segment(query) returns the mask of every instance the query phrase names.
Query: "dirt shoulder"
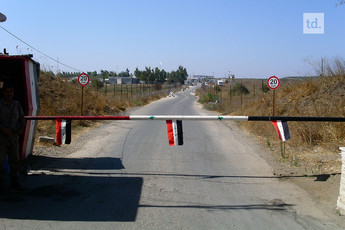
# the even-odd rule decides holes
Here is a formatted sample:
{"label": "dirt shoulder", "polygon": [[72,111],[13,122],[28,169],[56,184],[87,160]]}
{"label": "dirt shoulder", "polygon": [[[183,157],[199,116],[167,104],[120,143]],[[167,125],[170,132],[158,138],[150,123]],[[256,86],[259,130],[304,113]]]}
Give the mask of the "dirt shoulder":
{"label": "dirt shoulder", "polygon": [[[248,136],[250,138],[254,139],[261,151],[262,155],[261,156],[272,168],[274,175],[281,180],[288,181],[297,185],[308,192],[317,206],[326,216],[345,228],[345,220],[344,216],[340,216],[338,211],[336,210],[337,200],[339,195],[340,179],[341,175],[339,165],[340,153],[339,158],[333,157],[331,160],[326,158],[323,162],[319,160],[322,159],[321,154],[312,154],[313,158],[307,158],[308,154],[303,153],[306,159],[300,160],[299,164],[295,164],[289,159],[283,159],[281,155],[275,150],[268,147],[265,141],[253,135],[247,131],[242,129]],[[235,126],[240,129],[239,125],[234,122],[228,121],[223,122],[231,128],[231,127]],[[319,167],[320,163],[323,167]]]}

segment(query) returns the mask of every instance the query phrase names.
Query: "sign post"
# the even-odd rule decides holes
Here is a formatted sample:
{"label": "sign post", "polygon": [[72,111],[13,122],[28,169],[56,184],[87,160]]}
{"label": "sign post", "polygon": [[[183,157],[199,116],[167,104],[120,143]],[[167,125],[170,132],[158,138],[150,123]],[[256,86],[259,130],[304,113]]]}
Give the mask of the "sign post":
{"label": "sign post", "polygon": [[[272,111],[273,115],[271,116],[275,116],[275,90],[280,86],[280,82],[279,78],[275,76],[271,76],[267,81],[267,84],[269,88],[273,90],[273,107]],[[281,141],[281,154],[284,159],[285,157],[285,142]]]}
{"label": "sign post", "polygon": [[78,83],[82,86],[82,90],[81,105],[81,117],[83,114],[83,103],[84,97],[83,99],[84,95],[84,86],[88,85],[90,81],[90,80],[89,76],[85,73],[81,73],[78,77]]}
{"label": "sign post", "polygon": [[279,78],[275,76],[271,76],[267,81],[267,84],[269,88],[273,90],[273,115],[271,116],[275,116],[275,90],[280,86],[280,82]]}

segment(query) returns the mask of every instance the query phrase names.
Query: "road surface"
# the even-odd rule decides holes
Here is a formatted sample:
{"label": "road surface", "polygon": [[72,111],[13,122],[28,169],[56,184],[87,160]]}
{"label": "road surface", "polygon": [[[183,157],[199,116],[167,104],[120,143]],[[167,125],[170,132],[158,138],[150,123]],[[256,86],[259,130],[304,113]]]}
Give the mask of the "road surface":
{"label": "road surface", "polygon": [[[70,154],[50,155],[46,152],[37,157],[29,176],[21,179],[27,190],[23,192],[15,192],[9,191],[0,195],[0,229],[170,229],[342,229],[329,221],[321,211],[317,209],[307,192],[292,184],[274,177],[270,167],[260,155],[266,150],[231,123],[226,125],[221,121],[183,121],[184,139],[184,146],[169,146],[165,121],[112,121],[89,132],[82,137],[74,139],[72,146],[64,146],[60,149],[76,148]],[[187,90],[135,110],[130,113],[136,115],[216,115],[210,112],[202,110],[191,90]]]}

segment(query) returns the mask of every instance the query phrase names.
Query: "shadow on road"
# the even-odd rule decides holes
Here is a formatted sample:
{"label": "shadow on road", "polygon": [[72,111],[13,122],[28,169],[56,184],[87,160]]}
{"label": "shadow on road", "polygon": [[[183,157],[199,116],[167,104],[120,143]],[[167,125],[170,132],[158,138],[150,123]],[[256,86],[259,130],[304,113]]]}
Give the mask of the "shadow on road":
{"label": "shadow on road", "polygon": [[[116,172],[114,173],[109,173],[112,175],[138,176],[153,176],[174,177],[184,177],[188,178],[209,179],[228,178],[249,179],[276,179],[295,178],[299,178],[303,177],[308,178],[315,178],[314,182],[315,181],[327,181],[331,176],[340,175],[341,173],[324,174],[302,175],[284,175],[268,176],[246,175],[217,175],[195,174],[189,174],[167,173],[130,173]],[[101,175],[106,174],[108,173],[96,172],[85,172],[85,174],[92,175]]]}
{"label": "shadow on road", "polygon": [[[0,203],[1,207],[6,207],[0,209],[0,218],[30,220],[75,221],[113,221],[132,222],[136,220],[138,208],[182,208],[216,210],[235,210],[239,209],[258,210],[262,209],[269,210],[282,211],[294,205],[284,203],[237,205],[221,205],[193,204],[181,205],[139,204],[144,180],[143,177],[148,176],[177,177],[184,177],[210,180],[221,178],[256,179],[270,179],[274,178],[279,179],[293,177],[316,177],[316,181],[322,181],[326,180],[333,174],[313,175],[271,176],[243,175],[224,175],[190,174],[162,173],[131,173],[111,171],[107,172],[101,170],[119,170],[124,168],[121,159],[108,157],[94,158],[56,158],[40,156],[36,156],[31,162],[32,169],[37,170],[45,169],[51,171],[51,174],[35,174],[21,179],[26,191],[22,192],[16,192],[8,190],[4,193],[0,193]],[[78,174],[73,176],[74,171]],[[84,171],[86,170],[96,170],[94,171]],[[53,172],[59,172],[57,175]],[[64,171],[66,169],[70,171]]]}
{"label": "shadow on road", "polygon": [[135,221],[143,184],[143,177],[133,177],[102,175],[73,175],[73,173],[66,172],[58,175],[53,172],[60,170],[79,170],[82,172],[85,170],[119,170],[125,168],[119,158],[104,157],[96,158],[57,158],[41,156],[33,156],[27,163],[32,170],[49,170],[49,175],[43,172],[31,175],[21,178],[21,183],[25,187],[25,191],[21,192],[16,192],[9,189],[9,180],[7,183],[5,192],[0,193],[0,206],[5,208],[0,208],[0,218],[34,220],[73,221]]}
{"label": "shadow on road", "polygon": [[179,208],[198,209],[219,210],[237,210],[241,209],[252,210],[267,210],[282,211],[286,211],[286,208],[294,206],[295,205],[287,204],[282,204],[278,205],[270,204],[257,204],[253,205],[141,205],[138,207],[153,208]]}
{"label": "shadow on road", "polygon": [[120,158],[105,157],[91,158],[62,158],[42,156],[31,156],[27,163],[31,169],[46,169],[50,170],[55,169],[86,169],[105,170],[110,169],[115,170],[120,169],[124,169],[123,165]]}
{"label": "shadow on road", "polygon": [[143,178],[139,177],[112,177],[104,176],[102,177],[82,176],[36,175],[38,176],[28,176],[23,180],[23,184],[26,188],[26,192],[19,192],[9,191],[0,194],[0,204],[2,208],[0,210],[0,218],[16,219],[35,220],[72,221],[135,221],[143,184]]}

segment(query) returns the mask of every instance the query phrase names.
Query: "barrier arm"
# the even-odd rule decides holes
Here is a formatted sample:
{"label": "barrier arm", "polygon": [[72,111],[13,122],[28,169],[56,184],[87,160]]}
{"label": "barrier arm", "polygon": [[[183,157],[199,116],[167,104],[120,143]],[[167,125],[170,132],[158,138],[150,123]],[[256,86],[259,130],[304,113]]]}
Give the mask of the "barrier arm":
{"label": "barrier arm", "polygon": [[55,120],[59,119],[68,120],[222,120],[245,121],[273,121],[277,120],[288,121],[295,121],[299,122],[303,121],[308,122],[308,121],[313,122],[345,122],[345,117],[300,117],[278,116],[215,116],[181,115],[130,115],[128,116],[25,116],[25,120]]}
{"label": "barrier arm", "polygon": [[185,120],[201,121],[210,120],[216,120],[223,121],[221,120],[244,121],[271,121],[278,134],[279,139],[284,142],[290,139],[290,135],[287,123],[287,121],[295,121],[299,122],[303,121],[308,122],[345,122],[345,117],[298,117],[276,116],[211,116],[189,115],[129,115],[127,116],[26,116],[25,119],[30,120],[56,120],[56,145],[69,144],[71,141],[71,121],[74,120],[165,120],[167,125],[169,145],[183,145],[183,140],[182,121]]}
{"label": "barrier arm", "polygon": [[[294,117],[272,116],[205,116],[171,115],[135,115],[131,116],[26,116],[25,119],[30,120],[56,120],[58,125],[63,120],[67,121],[70,120],[166,120],[168,132],[169,145],[182,145],[183,143],[182,120],[216,120],[253,121],[271,121],[275,128],[281,141],[285,141],[289,139],[290,135],[288,130],[287,121],[302,122],[345,122],[345,117]],[[342,149],[342,170],[339,196],[337,202],[337,208],[341,214],[345,215],[345,146]],[[70,142],[70,129],[66,128],[65,133],[65,143]],[[68,127],[67,123],[64,127]]]}

